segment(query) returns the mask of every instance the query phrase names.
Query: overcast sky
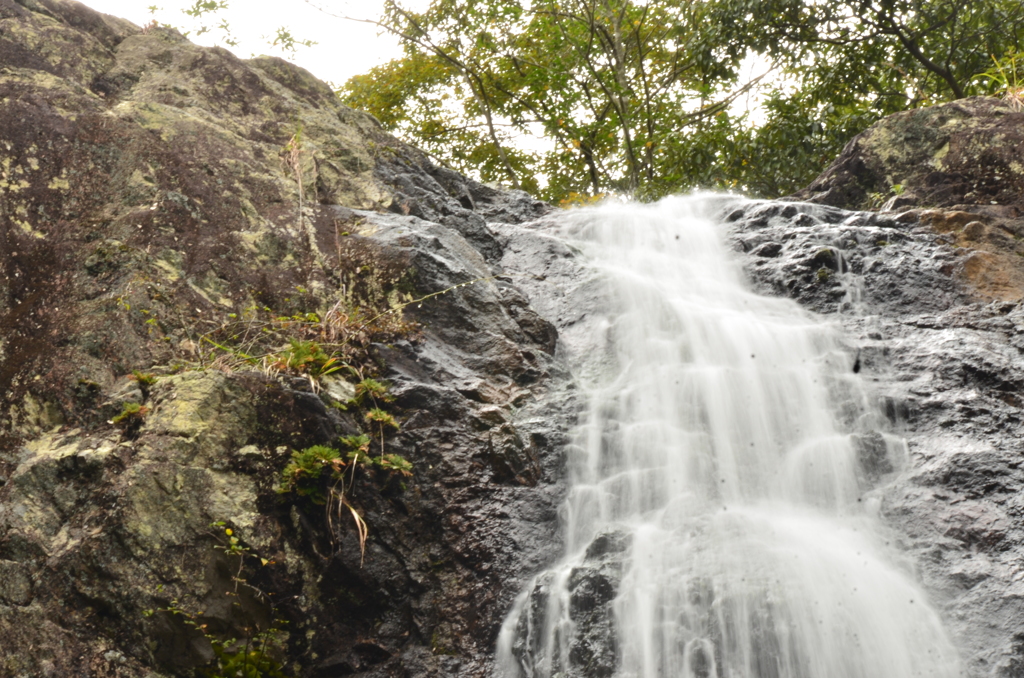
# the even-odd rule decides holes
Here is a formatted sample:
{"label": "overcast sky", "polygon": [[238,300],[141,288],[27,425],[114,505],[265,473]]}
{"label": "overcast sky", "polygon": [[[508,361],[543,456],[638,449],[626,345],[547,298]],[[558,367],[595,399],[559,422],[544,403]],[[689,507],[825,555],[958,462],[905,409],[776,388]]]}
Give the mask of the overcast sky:
{"label": "overcast sky", "polygon": [[[221,44],[242,58],[263,54],[282,56],[307,69],[320,78],[338,84],[377,65],[402,55],[397,40],[388,35],[380,35],[376,27],[330,16],[301,0],[228,0],[228,8],[217,15],[226,19],[235,38],[239,43],[235,48],[223,44],[224,34],[215,29],[203,36],[189,35],[193,41],[205,45]],[[156,18],[157,22],[170,24],[184,31],[195,27],[195,22],[181,11],[192,4],[195,0],[83,0],[85,4],[99,11],[127,19],[141,26]],[[323,0],[320,4],[331,7],[337,14],[346,14],[362,18],[376,18],[380,8],[380,0]],[[274,49],[268,43],[281,25],[287,27],[296,38],[312,40],[319,43],[312,47],[299,47],[293,56]],[[153,4],[160,8],[154,15],[148,8]],[[208,25],[220,23],[216,20],[206,19]]]}

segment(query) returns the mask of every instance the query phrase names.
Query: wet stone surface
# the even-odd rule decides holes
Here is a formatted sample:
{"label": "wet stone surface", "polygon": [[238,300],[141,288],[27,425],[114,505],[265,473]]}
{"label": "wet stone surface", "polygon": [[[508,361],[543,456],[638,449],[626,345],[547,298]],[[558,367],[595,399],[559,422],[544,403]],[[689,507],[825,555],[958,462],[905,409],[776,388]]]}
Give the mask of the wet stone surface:
{"label": "wet stone surface", "polygon": [[[1024,303],[989,297],[972,284],[967,263],[976,251],[956,244],[959,237],[934,228],[935,214],[853,212],[806,203],[722,201],[718,212],[753,288],[767,295],[790,297],[828,322],[838,323],[846,337],[850,365],[867,383],[872,407],[881,413],[882,429],[854,436],[859,478],[871,493],[897,552],[905,555],[958,646],[968,677],[1015,677],[1024,663],[1019,629],[1024,622],[1024,572],[1022,568],[1024,492],[1024,415]],[[598,542],[617,543],[612,535],[603,535],[571,575],[570,617],[573,621],[566,659],[551,658],[565,676],[613,675],[617,668],[615,614],[612,604],[629,551],[628,544],[598,549]],[[518,240],[505,257],[536,257],[545,264],[532,279],[522,283],[574,352],[586,351],[586,319],[595,295],[569,251],[552,257],[566,246],[541,234]],[[513,654],[524,668],[536,660],[539,627],[545,616],[552,582],[541,577],[530,592],[529,612],[520,619]],[[905,439],[907,458],[894,458],[891,448]]]}
{"label": "wet stone surface", "polygon": [[[955,238],[935,230],[932,220],[920,220],[920,210],[907,213],[853,213],[801,203],[748,203],[726,213],[736,250],[744,252],[745,271],[759,290],[789,297],[842,326],[848,338],[851,364],[859,354],[859,370],[891,424],[889,431],[906,439],[910,458],[892,474],[887,468],[871,467],[884,484],[881,515],[892,528],[898,547],[908,554],[960,649],[968,676],[1017,676],[1023,660],[1018,630],[1024,622],[1021,552],[1024,547],[1024,527],[1021,523],[1024,449],[1024,303],[984,297],[965,270],[976,250],[952,246]],[[819,276],[822,250],[839,252],[841,265]],[[860,456],[872,460],[870,440]]]}

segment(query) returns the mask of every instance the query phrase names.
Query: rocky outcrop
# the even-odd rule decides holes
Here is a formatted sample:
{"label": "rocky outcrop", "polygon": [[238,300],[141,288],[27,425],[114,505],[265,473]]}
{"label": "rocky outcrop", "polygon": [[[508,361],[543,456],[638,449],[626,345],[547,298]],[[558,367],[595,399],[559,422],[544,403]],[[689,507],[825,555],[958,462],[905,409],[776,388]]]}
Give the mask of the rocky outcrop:
{"label": "rocky outcrop", "polygon": [[[239,60],[225,50],[197,48],[172,31],[139,28],[67,0],[0,0],[0,378],[0,675],[185,676],[223,655],[225,639],[274,637],[267,657],[299,676],[487,676],[500,620],[529,576],[558,554],[556,508],[562,495],[561,456],[578,401],[558,354],[559,344],[583,352],[592,338],[581,321],[596,297],[574,294],[588,275],[570,247],[544,233],[548,208],[523,194],[486,187],[432,164],[420,153],[383,133],[372,118],[340,106],[324,83],[278,59]],[[1021,116],[995,101],[975,100],[894,116],[852,142],[837,165],[801,195],[816,204],[728,201],[722,213],[754,283],[767,293],[789,296],[843,324],[892,432],[907,438],[910,457],[895,468],[877,454],[877,440],[863,440],[862,470],[882,485],[881,510],[959,640],[970,676],[1017,676],[1024,665],[1019,556],[1024,540],[1019,521],[1024,278],[1021,274],[1020,171],[1012,156]],[[293,452],[363,433],[413,464],[412,476],[362,464],[340,504],[276,491]],[[610,619],[622,539],[609,533],[573,578],[575,664],[597,676],[615,670]],[[383,435],[366,420],[368,406],[354,402],[355,383],[366,376],[387,381],[399,430]],[[288,339],[333,341],[348,369],[318,377],[288,361]],[[881,213],[846,212],[871,200],[897,210]],[[369,530],[364,554],[351,506]]]}
{"label": "rocky outcrop", "polygon": [[792,198],[847,209],[872,209],[900,213],[917,210],[903,219],[928,223],[936,232],[949,235],[950,243],[968,254],[957,273],[983,296],[1014,302],[1024,296],[1024,274],[1019,264],[1024,249],[1024,112],[999,99],[976,97],[888,116],[849,142],[840,157],[811,184]]}
{"label": "rocky outcrop", "polygon": [[[266,657],[292,675],[484,675],[502,616],[525,578],[558,549],[553,523],[560,494],[560,451],[575,408],[573,391],[554,353],[556,333],[532,308],[517,283],[525,273],[500,260],[516,234],[500,235],[496,223],[532,220],[550,208],[523,194],[492,189],[431,164],[423,155],[382,132],[373,118],[342,107],[325,84],[278,58],[238,59],[225,50],[196,47],[171,30],[139,28],[67,0],[0,1],[0,326],[0,676],[193,676],[197,667],[238,654],[226,639],[272,637]],[[343,504],[276,491],[293,452],[361,433],[412,463],[411,477],[368,463],[349,469]],[[391,403],[382,405],[401,428],[385,435],[365,418],[370,406],[353,402],[356,382],[369,377],[388,383]],[[330,346],[346,368],[319,378],[306,368],[310,341]],[[368,529],[364,555],[352,507]]]}
{"label": "rocky outcrop", "polygon": [[973,97],[935,106],[909,110],[885,118],[851,140],[840,155],[815,181],[793,197],[803,200],[848,209],[871,209],[887,203],[893,208],[912,206],[958,209],[1014,220],[1024,215],[1024,114],[1010,102],[988,97]]}

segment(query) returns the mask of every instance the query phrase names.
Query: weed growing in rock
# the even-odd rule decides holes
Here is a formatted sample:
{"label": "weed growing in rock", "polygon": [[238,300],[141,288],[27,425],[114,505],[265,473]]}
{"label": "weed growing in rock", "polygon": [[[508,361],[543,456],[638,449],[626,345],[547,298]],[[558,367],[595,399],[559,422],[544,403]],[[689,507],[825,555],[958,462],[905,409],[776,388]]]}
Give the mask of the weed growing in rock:
{"label": "weed growing in rock", "polygon": [[218,366],[228,369],[256,368],[268,374],[285,373],[317,379],[347,368],[357,375],[363,366],[372,363],[367,349],[375,342],[388,342],[413,332],[416,327],[399,316],[376,313],[370,317],[365,307],[353,306],[340,301],[322,313],[311,312],[284,316],[275,314],[268,308],[251,307],[241,314],[231,314],[225,322],[199,338],[201,345],[212,347],[210,351],[201,351],[200,359],[204,366]]}
{"label": "weed growing in rock", "polygon": [[267,656],[266,649],[279,641],[280,630],[268,629],[242,641],[237,639],[221,640],[214,638],[210,639],[216,657],[215,666],[199,670],[203,678],[287,678],[280,664]]}
{"label": "weed growing in rock", "polygon": [[122,411],[110,420],[110,423],[122,429],[125,435],[130,438],[135,437],[144,422],[145,418],[149,412],[149,408],[147,406],[132,402],[124,403]]}
{"label": "weed growing in rock", "polygon": [[291,460],[282,471],[279,491],[283,493],[294,492],[300,496],[306,497],[317,504],[326,504],[326,490],[323,483],[324,471],[329,470],[329,476],[336,479],[341,475],[347,464],[338,450],[330,447],[317,445],[292,453]]}
{"label": "weed growing in rock", "polygon": [[[298,222],[301,226],[303,220],[304,192],[303,159],[309,152],[304,149],[302,125],[299,125],[295,133],[281,151],[282,160],[288,169],[292,171],[297,183],[298,193]],[[315,162],[313,163],[314,173],[313,181],[315,187]]]}
{"label": "weed growing in rock", "polygon": [[370,423],[377,425],[382,446],[381,453],[383,456],[383,448],[385,433],[385,428],[390,428],[398,430],[399,426],[397,422],[391,414],[377,407],[368,410],[365,415],[365,420]]}
{"label": "weed growing in rock", "polygon": [[[387,295],[386,309],[380,310],[381,298],[374,304],[356,301],[352,295],[345,293],[329,308],[321,312],[305,312],[286,316],[274,314],[269,307],[250,307],[241,314],[228,314],[228,320],[200,337],[200,360],[204,366],[218,366],[226,369],[257,368],[269,375],[283,372],[308,377],[314,382],[321,377],[344,370],[362,379],[367,366],[373,364],[368,348],[375,343],[387,343],[415,332],[416,325],[404,319],[402,312],[408,307],[491,278],[487,277],[473,280],[416,298],[396,294]],[[203,345],[213,347],[207,352],[202,350]],[[371,399],[381,397],[370,391]]]}
{"label": "weed growing in rock", "polygon": [[333,535],[334,520],[339,519],[347,512],[354,521],[360,545],[361,557],[365,556],[365,543],[368,536],[368,528],[359,510],[352,504],[351,493],[358,469],[368,470],[374,468],[407,476],[412,474],[412,464],[399,455],[382,453],[375,457],[369,454],[371,439],[365,435],[345,437],[339,441],[348,449],[345,455],[337,449],[325,446],[315,446],[291,453],[291,460],[282,471],[278,493],[292,493],[307,498],[315,504],[324,505],[329,526]]}
{"label": "weed growing in rock", "polygon": [[879,210],[887,207],[894,198],[903,195],[906,189],[904,185],[898,183],[890,186],[888,193],[884,192],[870,192],[867,196],[867,208],[870,210]]}
{"label": "weed growing in rock", "polygon": [[356,386],[356,397],[353,403],[357,405],[371,405],[363,418],[372,426],[376,424],[381,453],[373,457],[370,452],[373,441],[370,435],[362,434],[339,438],[342,449],[320,445],[293,452],[290,460],[281,473],[278,492],[283,494],[294,493],[318,505],[324,505],[330,531],[334,533],[334,521],[339,520],[347,512],[354,522],[360,543],[361,556],[365,556],[365,544],[368,534],[368,528],[362,515],[352,501],[352,491],[359,468],[365,471],[373,469],[405,476],[412,476],[412,464],[402,456],[386,452],[385,434],[388,429],[399,430],[399,425],[395,417],[380,406],[392,400],[386,384],[372,379],[364,379]]}
{"label": "weed growing in rock", "polygon": [[994,67],[977,77],[988,79],[996,88],[996,94],[1001,96],[1016,111],[1024,110],[1024,55],[1011,50],[1002,58],[991,57]]}
{"label": "weed growing in rock", "polygon": [[[252,584],[245,575],[246,566],[258,563],[260,567],[272,566],[273,561],[260,557],[236,535],[234,530],[221,520],[210,525],[216,531],[212,534],[219,542],[213,547],[239,562],[234,578],[234,589],[224,594],[237,598],[241,588],[247,589],[261,602],[269,606],[270,623],[264,629],[257,624],[244,626],[244,637],[220,637],[210,631],[209,624],[204,621],[204,612],[193,613],[184,608],[178,600],[172,600],[165,608],[143,610],[143,616],[150,617],[159,612],[179,617],[185,625],[199,632],[209,642],[215,657],[211,664],[198,669],[197,674],[206,678],[287,678],[283,665],[276,657],[283,655],[286,638],[283,628],[287,622],[278,616],[276,607],[268,594]],[[234,602],[231,609],[241,610],[240,603]]]}
{"label": "weed growing in rock", "polygon": [[412,464],[403,457],[396,454],[382,454],[376,461],[377,465],[386,470],[395,471],[405,476],[412,476]]}
{"label": "weed growing in rock", "polygon": [[287,347],[278,353],[268,357],[270,366],[283,372],[302,373],[315,377],[322,377],[342,369],[344,365],[337,357],[328,355],[316,341],[308,340],[289,338]]}
{"label": "weed growing in rock", "polygon": [[148,373],[143,373],[137,370],[135,370],[128,378],[136,381],[143,396],[143,398],[148,398],[151,388],[155,383],[157,379],[155,375]]}
{"label": "weed growing in rock", "polygon": [[357,404],[363,405],[368,401],[372,403],[376,406],[377,401],[388,403],[394,399],[388,394],[388,386],[384,383],[371,378],[366,378],[359,382],[355,388]]}

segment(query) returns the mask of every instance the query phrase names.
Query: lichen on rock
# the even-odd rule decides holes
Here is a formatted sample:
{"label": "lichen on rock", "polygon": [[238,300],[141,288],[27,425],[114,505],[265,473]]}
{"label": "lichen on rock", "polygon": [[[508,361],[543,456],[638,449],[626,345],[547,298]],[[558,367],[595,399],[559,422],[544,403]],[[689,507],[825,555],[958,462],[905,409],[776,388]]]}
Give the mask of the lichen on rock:
{"label": "lichen on rock", "polygon": [[[0,676],[44,675],[189,676],[215,659],[214,642],[279,627],[272,657],[294,675],[474,675],[486,669],[501,617],[523,578],[557,547],[553,532],[562,439],[574,405],[565,372],[553,356],[555,332],[511,281],[492,225],[535,218],[551,209],[521,193],[488,188],[430,163],[423,154],[384,133],[370,116],[343,107],[326,84],[283,60],[267,57],[243,60],[222,49],[196,47],[171,29],[142,29],[68,0],[0,1],[0,357]],[[412,462],[411,478],[382,468],[360,468],[345,497],[369,529],[364,552],[351,517],[276,490],[290,453],[366,431],[365,407],[351,404],[357,381],[370,375],[389,384],[398,431],[387,435],[386,450]],[[284,354],[314,328],[336,338],[338,371],[323,379],[288,367]]]}

